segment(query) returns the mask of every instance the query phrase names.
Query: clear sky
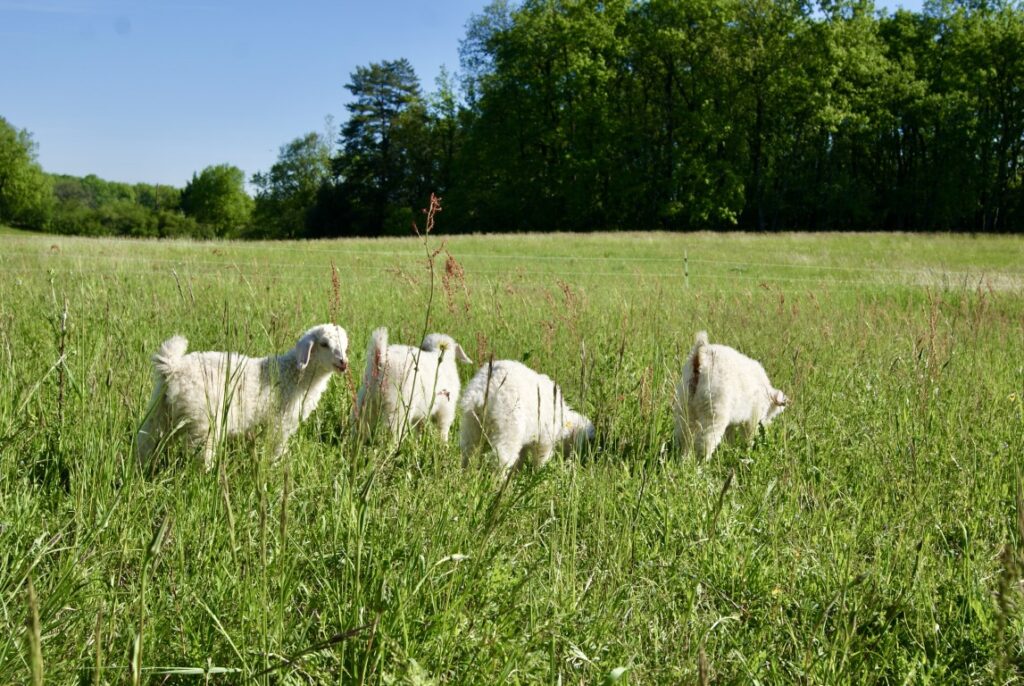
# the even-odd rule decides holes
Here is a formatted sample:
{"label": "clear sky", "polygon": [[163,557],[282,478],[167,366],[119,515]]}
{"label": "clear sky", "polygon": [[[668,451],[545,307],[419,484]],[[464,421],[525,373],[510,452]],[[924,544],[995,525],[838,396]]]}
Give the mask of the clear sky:
{"label": "clear sky", "polygon": [[[30,130],[39,146],[39,160],[46,171],[79,175],[94,173],[109,180],[184,185],[194,172],[210,164],[229,163],[241,167],[248,176],[273,164],[280,146],[301,134],[325,129],[325,116],[333,115],[338,125],[345,119],[348,76],[357,66],[405,56],[412,62],[426,93],[432,90],[442,63],[452,72],[458,70],[458,44],[470,15],[481,10],[487,0],[321,0],[306,2],[249,0],[0,0],[0,114],[16,127]],[[919,9],[921,0],[878,2],[879,7]]]}

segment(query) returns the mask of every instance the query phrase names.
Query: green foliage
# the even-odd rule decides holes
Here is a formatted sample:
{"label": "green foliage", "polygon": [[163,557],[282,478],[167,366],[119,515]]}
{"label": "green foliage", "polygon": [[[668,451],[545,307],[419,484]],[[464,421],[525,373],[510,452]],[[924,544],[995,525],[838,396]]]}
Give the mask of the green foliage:
{"label": "green foliage", "polygon": [[348,86],[354,96],[335,166],[339,182],[325,185],[316,209],[319,235],[400,233],[432,189],[447,197],[447,230],[585,230],[659,226],[687,230],[736,226],[761,230],[881,228],[1015,230],[1024,222],[1024,9],[1014,4],[937,3],[921,13],[879,14],[864,0],[839,0],[814,6],[801,1],[737,0],[541,0],[516,3],[494,0],[469,21],[461,46],[461,99],[446,73],[424,102],[412,69],[403,60],[358,68]]}
{"label": "green foliage", "polygon": [[57,233],[98,236],[108,235],[146,237],[209,236],[213,232],[180,213],[181,190],[170,186],[146,184],[130,184],[106,181],[95,176],[77,177],[65,175],[51,175],[55,204],[47,229]]}
{"label": "green foliage", "polygon": [[397,226],[389,221],[396,209],[409,208],[415,200],[409,193],[410,163],[422,134],[425,112],[418,80],[410,62],[404,58],[357,68],[346,87],[355,99],[346,105],[350,115],[342,130],[341,149],[335,169],[346,195],[352,199],[355,211],[352,221],[352,232],[376,234],[391,232],[406,234],[408,226]]}
{"label": "green foliage", "polygon": [[15,129],[6,119],[0,116],[0,221],[32,228],[41,228],[47,223],[52,203],[52,190],[49,181],[36,160],[36,145],[28,131]]}
{"label": "green foliage", "polygon": [[320,188],[332,183],[330,142],[314,131],[281,147],[277,161],[267,173],[256,173],[251,180],[257,191],[254,207],[253,223],[258,234],[276,237],[294,237],[306,235],[311,213],[315,205]]}
{"label": "green foliage", "polygon": [[[475,360],[522,358],[559,381],[568,400],[595,419],[600,440],[588,454],[518,471],[505,489],[482,464],[462,470],[457,439],[444,445],[430,426],[398,450],[354,441],[348,424],[368,335],[385,324],[395,342],[415,342],[422,333],[429,285],[421,244],[408,239],[261,243],[91,240],[22,234],[4,235],[0,283],[0,602],[7,612],[0,636],[0,684],[27,684],[38,661],[46,683],[129,683],[133,658],[149,683],[370,684],[620,683],[1009,684],[1024,679],[1024,504],[1020,448],[1024,443],[1024,377],[1019,346],[1024,315],[1024,265],[1021,238],[893,235],[623,234],[447,237],[447,247],[465,269],[465,287],[437,292],[429,329],[451,333]],[[172,333],[186,334],[193,350],[231,350],[260,355],[289,348],[309,325],[329,319],[334,297],[350,339],[351,375],[335,379],[278,464],[263,437],[226,442],[209,474],[180,443],[170,445],[150,471],[135,464],[132,443],[152,390],[150,355]],[[702,464],[671,451],[671,398],[695,329],[756,356],[794,402],[751,448],[728,445]],[[678,256],[689,253],[688,286]],[[341,275],[332,291],[331,262]]]}
{"label": "green foliage", "polygon": [[629,20],[627,64],[635,64],[636,78],[623,82],[623,111],[615,138],[622,142],[622,161],[632,172],[613,185],[619,223],[627,224],[636,221],[673,228],[689,228],[735,224],[744,203],[744,166],[735,163],[741,156],[745,130],[739,120],[739,111],[730,105],[737,85],[724,68],[729,62],[728,17],[715,2],[654,2],[638,8]]}
{"label": "green foliage", "polygon": [[973,155],[977,196],[977,221],[983,230],[1006,228],[1008,217],[1019,218],[1023,209],[1022,170],[1024,163],[1024,49],[1024,7],[1011,3],[985,3],[972,10],[970,6],[958,6],[941,18],[954,68],[942,74],[948,80],[951,93],[967,102],[961,110],[967,121],[958,122],[967,132],[976,131],[982,135],[964,137]]}
{"label": "green foliage", "polygon": [[551,226],[580,229],[662,225],[667,228],[781,228],[1018,229],[1024,224],[1022,183],[1024,158],[1022,39],[1024,9],[1012,3],[937,3],[922,13],[876,14],[870,2],[843,0],[820,4],[758,0],[666,0],[607,2],[560,0],[554,2],[492,3],[469,22],[461,53],[467,109],[459,116],[463,130],[453,190],[456,207],[447,219],[466,228],[544,229]]}
{"label": "green foliage", "polygon": [[253,208],[253,199],[245,192],[245,176],[243,170],[228,164],[208,166],[198,174],[194,174],[183,190],[181,196],[181,208],[185,215],[193,219],[200,224],[208,225],[216,236],[229,236],[238,234],[249,225]]}
{"label": "green foliage", "polygon": [[136,202],[145,208],[155,211],[180,211],[181,195],[180,189],[171,186],[140,183],[134,185],[135,197]]}

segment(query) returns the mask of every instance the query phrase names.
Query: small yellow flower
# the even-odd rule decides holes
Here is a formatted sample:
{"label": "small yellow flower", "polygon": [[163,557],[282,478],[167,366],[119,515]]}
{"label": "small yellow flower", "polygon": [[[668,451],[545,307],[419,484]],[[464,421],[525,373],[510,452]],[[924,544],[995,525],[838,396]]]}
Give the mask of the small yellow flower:
{"label": "small yellow flower", "polygon": [[782,594],[782,589],[777,586],[772,589],[771,593],[773,597],[777,597]]}
{"label": "small yellow flower", "polygon": [[1016,393],[1012,393],[1008,396],[1008,400],[1012,402],[1017,400],[1017,395]]}

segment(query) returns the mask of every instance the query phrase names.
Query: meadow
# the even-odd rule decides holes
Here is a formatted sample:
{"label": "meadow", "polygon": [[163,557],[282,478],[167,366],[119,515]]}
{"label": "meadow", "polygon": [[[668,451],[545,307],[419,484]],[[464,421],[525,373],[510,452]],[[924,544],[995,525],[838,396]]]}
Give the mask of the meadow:
{"label": "meadow", "polygon": [[[562,234],[257,243],[79,239],[5,231],[0,237],[0,683],[526,684],[795,683],[1018,683],[1024,680],[1024,243],[1019,237],[875,234]],[[456,441],[444,446],[431,431],[394,449],[355,441],[347,425],[370,330],[388,325],[392,341],[417,343],[426,329],[454,335],[474,360],[517,358],[561,381],[567,400],[596,422],[599,439],[587,454],[517,471],[503,484],[483,464],[462,470]],[[196,350],[236,350],[259,356],[288,349],[308,326],[334,319],[349,331],[351,372],[335,379],[316,412],[293,439],[288,457],[275,464],[261,438],[227,442],[209,473],[180,445],[143,467],[133,458],[133,441],[152,388],[149,356],[166,337],[181,332]],[[671,397],[697,329],[760,360],[793,403],[749,448],[729,445],[701,463],[672,451]]]}

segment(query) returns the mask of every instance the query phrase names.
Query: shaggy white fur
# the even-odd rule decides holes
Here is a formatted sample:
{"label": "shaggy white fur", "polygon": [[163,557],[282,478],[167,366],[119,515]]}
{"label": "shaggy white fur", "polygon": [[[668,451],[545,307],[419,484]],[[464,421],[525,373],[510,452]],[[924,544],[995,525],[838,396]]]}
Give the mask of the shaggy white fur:
{"label": "shaggy white fur", "polygon": [[450,428],[453,421],[461,387],[456,362],[472,363],[460,345],[449,336],[437,333],[427,335],[419,348],[399,344],[389,345],[387,328],[378,328],[372,334],[368,345],[366,366],[353,413],[353,418],[361,436],[368,437],[382,417],[395,440],[400,439],[408,428],[419,426],[428,419],[435,423],[443,441],[447,442]]}
{"label": "shaggy white fur", "polygon": [[137,449],[140,460],[147,460],[163,438],[180,427],[191,446],[203,445],[204,468],[211,469],[215,447],[222,436],[245,433],[259,426],[267,426],[273,433],[275,457],[285,453],[288,439],[317,406],[333,372],[345,372],[348,366],[347,351],[348,340],[345,330],[333,324],[323,324],[306,331],[293,349],[278,356],[255,358],[229,352],[195,352],[187,354],[188,341],[177,335],[164,342],[153,357],[155,386],[146,419],[137,436]]}
{"label": "shaggy white fur", "polygon": [[543,466],[549,459],[554,449],[559,446],[566,452],[582,447],[594,437],[594,426],[590,420],[571,409],[564,399],[558,385],[549,378],[516,361],[504,360],[484,365],[468,383],[460,405],[462,412],[460,440],[464,467],[470,460],[485,438],[494,451],[500,468],[507,473],[521,457],[529,454],[537,467]]}
{"label": "shaggy white fur", "polygon": [[684,367],[681,379],[677,387],[674,405],[676,442],[686,455],[694,448],[700,458],[710,457],[730,428],[735,427],[748,443],[752,442],[760,425],[766,425],[783,410],[789,401],[783,392],[773,387],[761,364],[728,346],[709,343],[707,332],[701,331],[697,335]]}

